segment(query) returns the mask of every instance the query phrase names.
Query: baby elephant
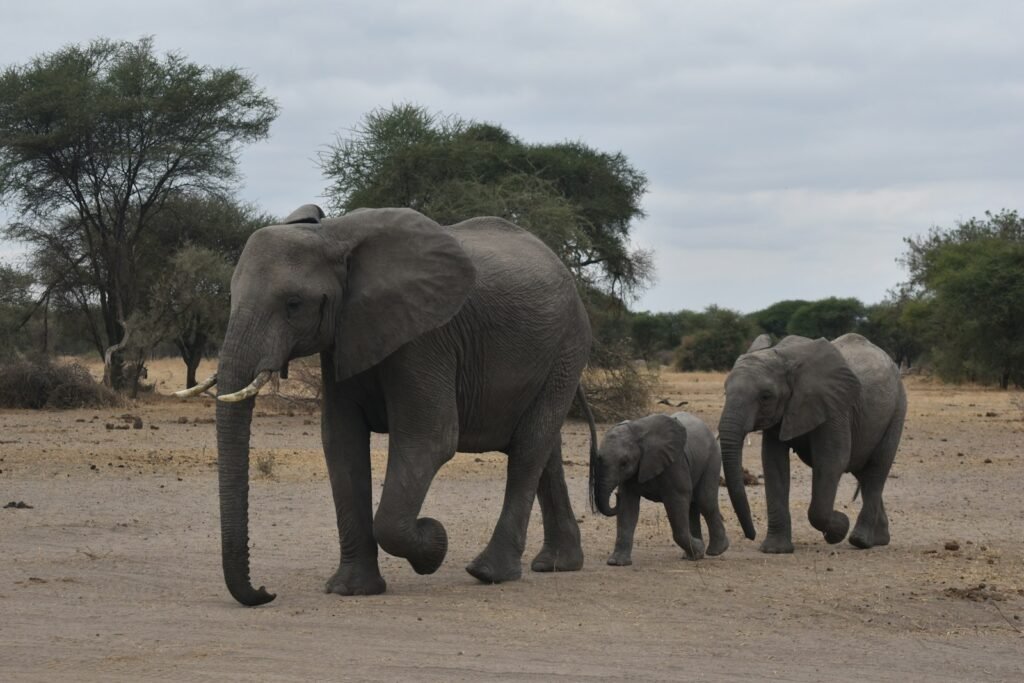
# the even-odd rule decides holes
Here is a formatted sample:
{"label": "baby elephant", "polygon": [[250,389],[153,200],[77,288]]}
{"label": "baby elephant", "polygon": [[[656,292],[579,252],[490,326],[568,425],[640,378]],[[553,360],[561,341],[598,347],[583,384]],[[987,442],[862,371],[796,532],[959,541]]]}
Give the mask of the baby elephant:
{"label": "baby elephant", "polygon": [[[616,545],[607,562],[611,565],[630,566],[634,531],[637,523],[641,496],[650,500],[664,503],[675,541],[690,559],[697,560],[705,554],[700,525],[700,515],[704,516],[709,532],[708,555],[719,555],[727,549],[729,544],[718,505],[719,476],[721,468],[721,452],[715,436],[702,420],[686,412],[680,412],[670,416],[658,414],[620,423],[608,431],[592,461],[590,481],[591,493],[600,512],[608,516],[618,516]],[[608,500],[617,486],[617,505],[612,509]]]}

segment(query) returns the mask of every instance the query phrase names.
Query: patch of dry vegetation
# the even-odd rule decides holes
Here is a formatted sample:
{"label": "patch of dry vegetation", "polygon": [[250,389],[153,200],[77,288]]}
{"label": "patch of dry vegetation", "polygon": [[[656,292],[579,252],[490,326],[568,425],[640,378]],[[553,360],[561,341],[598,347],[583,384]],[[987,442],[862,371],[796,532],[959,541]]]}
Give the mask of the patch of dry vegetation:
{"label": "patch of dry vegetation", "polygon": [[22,358],[0,365],[0,407],[38,409],[46,408],[61,409],[114,406],[121,402],[116,394],[94,380],[87,368],[77,363],[56,363],[45,357],[33,359]]}

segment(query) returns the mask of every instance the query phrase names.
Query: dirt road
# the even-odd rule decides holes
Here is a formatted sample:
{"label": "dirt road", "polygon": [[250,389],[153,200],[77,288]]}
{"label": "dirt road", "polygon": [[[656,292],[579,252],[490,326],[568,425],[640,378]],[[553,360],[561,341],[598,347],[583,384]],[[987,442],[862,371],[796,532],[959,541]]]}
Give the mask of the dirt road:
{"label": "dirt road", "polygon": [[[741,535],[723,488],[720,497],[733,546],[723,556],[694,563],[683,561],[659,506],[644,503],[631,568],[608,567],[604,562],[613,545],[615,522],[586,510],[586,428],[575,422],[564,427],[568,481],[588,557],[582,572],[551,575],[524,573],[523,581],[497,586],[480,586],[462,569],[486,543],[500,508],[504,483],[503,455],[458,455],[438,476],[423,511],[447,525],[450,554],[437,574],[418,577],[404,561],[381,555],[389,592],[379,597],[344,598],[320,592],[338,562],[337,538],[319,442],[318,416],[282,406],[261,406],[253,424],[252,579],[279,595],[268,607],[242,609],[225,591],[221,577],[211,401],[147,400],[126,408],[60,412],[0,411],[0,505],[21,501],[33,507],[0,509],[0,680],[549,680],[1024,681],[1024,404],[1021,393],[949,388],[916,380],[909,382],[911,408],[903,443],[886,494],[893,541],[889,547],[860,552],[845,543],[829,547],[806,521],[810,471],[794,460],[792,501],[796,553],[767,557]],[[664,374],[660,395],[715,423],[722,403],[722,376]],[[150,374],[165,393],[179,381],[171,364]],[[387,439],[374,437],[375,488],[380,486]],[[760,533],[765,529],[762,487],[748,488]],[[540,519],[535,509],[525,563],[540,547]],[[852,477],[840,489],[841,508],[855,516]],[[757,437],[745,452],[747,469],[761,472]]]}

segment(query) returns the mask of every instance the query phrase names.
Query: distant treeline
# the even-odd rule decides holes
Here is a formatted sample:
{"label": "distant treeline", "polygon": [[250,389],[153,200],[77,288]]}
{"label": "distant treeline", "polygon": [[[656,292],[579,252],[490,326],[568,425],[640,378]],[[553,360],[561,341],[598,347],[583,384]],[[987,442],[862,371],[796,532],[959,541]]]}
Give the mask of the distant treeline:
{"label": "distant treeline", "polygon": [[900,261],[910,274],[908,280],[897,285],[883,302],[867,305],[855,298],[780,301],[764,309],[746,314],[712,305],[702,312],[686,311],[663,313],[621,311],[604,319],[605,333],[630,340],[635,356],[683,370],[727,370],[755,336],[766,332],[776,339],[791,334],[832,339],[852,331],[863,335],[888,352],[902,368],[924,368],[949,381],[964,381],[1024,387],[1024,221],[1016,211],[1005,210],[958,223],[950,229],[932,228],[926,235],[904,239],[907,249]]}

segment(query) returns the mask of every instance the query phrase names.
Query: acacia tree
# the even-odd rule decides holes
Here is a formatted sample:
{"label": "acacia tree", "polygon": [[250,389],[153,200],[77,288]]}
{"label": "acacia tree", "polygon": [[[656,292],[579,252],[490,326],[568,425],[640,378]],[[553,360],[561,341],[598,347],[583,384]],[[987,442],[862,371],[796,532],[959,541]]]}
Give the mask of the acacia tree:
{"label": "acacia tree", "polygon": [[633,221],[644,216],[640,201],[647,188],[647,178],[620,153],[602,153],[580,142],[529,145],[499,126],[433,114],[418,105],[404,104],[369,112],[347,137],[339,137],[320,157],[323,172],[330,182],[327,192],[333,210],[341,212],[368,206],[407,206],[418,210],[443,223],[453,223],[478,215],[496,215],[512,221],[539,236],[558,254],[585,288],[592,287],[625,299],[646,287],[653,275],[650,253],[630,247],[629,239]]}
{"label": "acacia tree", "polygon": [[995,380],[1004,390],[1011,383],[1024,387],[1024,219],[1016,211],[1004,210],[996,214],[987,211],[984,219],[973,218],[950,229],[934,228],[925,236],[904,239],[908,249],[901,260],[911,276],[904,289],[927,305],[932,359],[939,373],[948,379]]}
{"label": "acacia tree", "polygon": [[[32,305],[31,289],[34,284],[34,279],[31,273],[8,264],[0,263],[0,358],[4,358],[18,350],[25,350],[28,346],[28,337],[24,324]],[[43,346],[46,343],[44,334]]]}
{"label": "acacia tree", "polygon": [[151,38],[132,42],[100,40],[38,56],[26,64],[7,67],[0,76],[0,201],[21,217],[5,229],[8,237],[25,242],[38,257],[45,253],[49,272],[45,287],[61,286],[86,312],[91,306],[100,312],[94,335],[98,350],[105,358],[105,382],[121,386],[121,352],[127,342],[127,322],[140,306],[145,240],[155,217],[170,199],[182,192],[224,193],[236,178],[237,154],[242,144],[266,138],[278,106],[240,70],[200,66],[175,53],[156,55]]}
{"label": "acacia tree", "polygon": [[196,385],[196,370],[203,356],[214,351],[216,340],[222,337],[228,317],[230,282],[233,269],[248,238],[259,227],[274,223],[276,219],[250,205],[240,203],[229,197],[187,194],[168,201],[152,224],[149,240],[156,248],[146,250],[151,256],[146,269],[156,277],[149,287],[145,309],[139,320],[147,333],[135,350],[145,357],[156,344],[162,341],[172,341],[186,365],[186,386]]}

